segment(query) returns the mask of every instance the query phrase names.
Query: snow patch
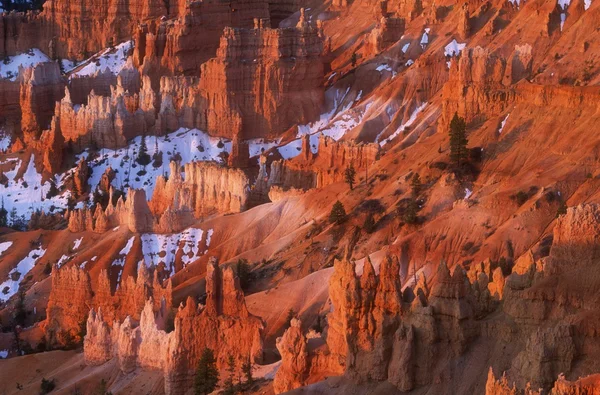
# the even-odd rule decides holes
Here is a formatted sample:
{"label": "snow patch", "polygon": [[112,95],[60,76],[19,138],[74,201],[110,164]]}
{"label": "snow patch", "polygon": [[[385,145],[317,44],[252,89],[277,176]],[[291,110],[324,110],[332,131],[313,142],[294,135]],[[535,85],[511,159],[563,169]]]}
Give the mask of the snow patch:
{"label": "snow patch", "polygon": [[423,103],[423,104],[417,107],[413,112],[407,121],[403,124],[389,137],[383,141],[379,142],[381,135],[381,132],[376,138],[376,143],[378,141],[381,147],[392,141],[394,139],[408,127],[410,127],[415,121],[417,117],[426,107],[427,103]]}
{"label": "snow patch", "polygon": [[40,50],[36,48],[34,48],[20,54],[6,57],[4,60],[0,61],[0,78],[8,79],[15,82],[19,74],[19,67],[27,68],[32,67],[39,63],[48,62],[52,60]]}
{"label": "snow patch", "polygon": [[[221,155],[225,152],[231,152],[231,142],[221,138],[212,137],[200,130],[182,128],[163,137],[149,136],[145,139],[148,155],[153,156],[155,151],[163,154],[162,167],[154,167],[152,163],[144,167],[139,165],[136,160],[141,145],[142,135],[134,138],[127,147],[115,150],[105,149],[101,151],[105,154],[98,157],[88,163],[91,168],[91,173],[88,183],[92,192],[99,183],[103,174],[109,166],[116,172],[116,177],[112,184],[125,191],[128,187],[146,190],[146,199],[151,200],[157,177],[161,175],[170,175],[169,163],[172,157],[179,160],[181,165],[194,161],[211,161],[222,162]],[[256,151],[261,144],[255,144],[250,147]]]}
{"label": "snow patch", "polygon": [[38,260],[45,254],[46,250],[41,247],[30,251],[28,255],[19,262],[16,267],[11,270],[8,275],[8,279],[1,284],[0,285],[0,301],[7,301],[11,297],[18,292],[20,282],[33,268]]}
{"label": "snow patch", "polygon": [[119,74],[124,68],[126,66],[128,54],[134,45],[133,41],[128,41],[123,43],[122,43],[113,48],[109,48],[91,58],[86,65],[71,75],[86,76],[93,75],[99,71],[102,72],[108,69],[112,74]]}
{"label": "snow patch", "polygon": [[504,129],[508,119],[510,115],[511,114],[508,114],[501,123],[500,127],[498,131],[499,134],[501,134]]}
{"label": "snow patch", "polygon": [[[35,167],[35,159],[33,154],[31,156],[25,172],[20,180],[16,178],[18,172],[22,165],[20,160],[13,161],[14,166],[11,170],[3,172],[7,180],[7,185],[0,185],[0,196],[8,213],[9,224],[14,225],[18,222],[25,223],[36,210],[43,210],[47,213],[51,213],[56,209],[66,209],[70,192],[66,192],[48,199],[46,197],[51,187],[50,179],[42,185],[42,176],[37,171]],[[58,188],[62,185],[64,174],[60,175],[55,175],[54,183]]]}
{"label": "snow patch", "polygon": [[0,256],[7,250],[8,250],[13,243],[10,241],[6,242],[0,243]]}
{"label": "snow patch", "polygon": [[402,48],[402,52],[405,53],[407,52],[411,44],[410,42],[408,43],[406,43]]}
{"label": "snow patch", "polygon": [[128,240],[128,241],[125,246],[120,252],[121,255],[123,255],[127,256],[129,253],[133,245],[134,239],[135,241],[135,235]]}
{"label": "snow patch", "polygon": [[66,255],[62,255],[58,262],[57,261],[57,265],[59,268],[70,259],[70,256]]}
{"label": "snow patch", "polygon": [[[162,263],[174,275],[174,265],[178,250],[182,252],[181,260],[184,266],[194,261],[204,254],[200,250],[199,245],[205,232],[201,229],[193,228],[188,228],[180,233],[168,235],[162,234],[141,234],[142,248],[145,264],[149,267],[156,266]],[[213,233],[213,229],[210,229],[207,234],[205,243],[207,247],[210,245],[210,239]]]}
{"label": "snow patch", "polygon": [[466,43],[458,43],[454,38],[454,40],[447,45],[446,45],[444,53],[446,57],[451,57],[459,55],[464,48],[466,47]]}
{"label": "snow patch", "polygon": [[391,67],[387,64],[381,64],[383,65],[379,65],[376,69],[376,71],[381,72],[386,71],[391,72],[393,71]]}
{"label": "snow patch", "polygon": [[422,48],[424,50],[429,42],[429,38],[430,28],[426,28],[424,32],[420,41],[420,44]]}
{"label": "snow patch", "polygon": [[74,243],[73,250],[77,250],[80,246],[83,239],[83,237],[80,238],[75,240]]}
{"label": "snow patch", "polygon": [[465,195],[464,199],[467,200],[469,199],[473,192],[471,192],[473,191],[467,188],[465,188]]}

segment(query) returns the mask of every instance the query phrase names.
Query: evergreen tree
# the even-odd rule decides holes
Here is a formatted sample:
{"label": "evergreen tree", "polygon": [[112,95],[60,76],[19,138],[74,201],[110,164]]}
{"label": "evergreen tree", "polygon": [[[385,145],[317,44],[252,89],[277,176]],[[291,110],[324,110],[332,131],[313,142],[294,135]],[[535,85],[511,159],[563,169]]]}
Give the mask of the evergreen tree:
{"label": "evergreen tree", "polygon": [[363,225],[363,228],[367,233],[372,234],[376,227],[376,225],[373,213],[369,213],[365,219],[365,221]]}
{"label": "evergreen tree", "polygon": [[245,259],[239,259],[236,265],[236,272],[240,282],[240,287],[245,291],[249,284],[251,275],[250,271],[250,267]]}
{"label": "evergreen tree", "polygon": [[346,221],[347,217],[343,204],[338,200],[334,204],[330,213],[329,218],[330,223],[339,224],[337,225],[341,224]]}
{"label": "evergreen tree", "polygon": [[248,385],[252,385],[254,381],[252,374],[252,364],[250,360],[250,358],[248,358],[246,362],[243,363],[241,368],[244,375],[246,379],[246,384]]}
{"label": "evergreen tree", "polygon": [[25,307],[25,293],[23,289],[19,289],[18,296],[14,309],[14,321],[17,325],[24,326],[27,314]]}
{"label": "evergreen tree", "polygon": [[145,166],[149,164],[151,160],[151,158],[147,152],[146,138],[145,134],[143,134],[141,140],[140,148],[138,154],[138,156],[136,160],[140,165]]}
{"label": "evergreen tree", "polygon": [[351,61],[352,67],[356,67],[357,63],[357,56],[356,52],[354,52],[351,57]]}
{"label": "evergreen tree", "polygon": [[557,210],[556,217],[558,217],[561,215],[562,215],[566,214],[567,210],[567,206],[565,202],[562,202],[558,209]]}
{"label": "evergreen tree", "polygon": [[467,147],[468,141],[466,135],[466,123],[464,118],[459,117],[456,112],[450,124],[450,160],[458,167],[460,167],[468,157],[468,152]]}
{"label": "evergreen tree", "polygon": [[422,187],[420,175],[417,173],[415,173],[412,178],[410,183],[413,197],[417,197],[420,194]]}
{"label": "evergreen tree", "polygon": [[413,224],[417,223],[418,218],[417,213],[418,209],[418,205],[414,199],[410,199],[403,212],[401,217],[403,221],[407,224]]}
{"label": "evergreen tree", "polygon": [[224,384],[225,388],[223,393],[226,395],[234,395],[236,391],[234,390],[236,390],[234,382],[235,367],[235,361],[233,356],[229,354],[228,361],[228,366],[227,370],[229,375]]}
{"label": "evergreen tree", "polygon": [[2,201],[0,209],[0,227],[7,227],[8,225],[8,213],[4,206],[4,200],[2,196]]}
{"label": "evergreen tree", "polygon": [[294,318],[296,318],[296,313],[291,307],[288,311],[288,315],[287,315],[285,323],[284,328],[287,329],[289,328],[291,324],[291,320]]}
{"label": "evergreen tree", "polygon": [[352,163],[346,168],[345,173],[345,181],[349,186],[352,191],[355,181],[356,171]]}
{"label": "evergreen tree", "polygon": [[219,376],[213,351],[209,348],[205,348],[202,353],[195,376],[194,390],[196,395],[206,395],[214,391],[218,383]]}

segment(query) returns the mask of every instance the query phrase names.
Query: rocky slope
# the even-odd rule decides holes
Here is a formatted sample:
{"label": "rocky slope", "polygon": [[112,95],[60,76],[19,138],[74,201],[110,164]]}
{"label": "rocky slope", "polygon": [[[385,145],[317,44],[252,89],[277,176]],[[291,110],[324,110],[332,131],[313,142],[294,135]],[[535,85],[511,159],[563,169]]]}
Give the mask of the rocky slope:
{"label": "rocky slope", "polygon": [[[224,388],[229,354],[239,367],[250,358],[259,381],[249,392],[472,394],[595,394],[598,390],[598,260],[600,216],[598,185],[598,28],[600,1],[466,1],[354,0],[103,2],[51,0],[38,12],[0,14],[0,193],[4,210],[0,210],[0,337],[0,388],[9,394],[25,382],[27,391],[37,392],[41,378],[21,367],[29,363],[57,380],[57,390],[95,392],[101,383],[112,393],[190,393],[199,356],[205,347],[214,349]],[[449,133],[455,116],[465,121],[466,154],[456,162]],[[343,204],[344,212],[329,216],[336,200]],[[83,347],[83,353],[41,350]],[[50,368],[52,355],[61,368]]]}

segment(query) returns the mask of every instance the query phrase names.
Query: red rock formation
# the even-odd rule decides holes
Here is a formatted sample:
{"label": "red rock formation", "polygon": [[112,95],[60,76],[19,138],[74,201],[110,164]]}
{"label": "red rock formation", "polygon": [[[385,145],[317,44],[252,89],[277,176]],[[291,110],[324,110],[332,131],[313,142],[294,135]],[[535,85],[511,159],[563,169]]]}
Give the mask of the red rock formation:
{"label": "red rock formation", "polygon": [[356,380],[361,381],[369,377],[374,380],[385,380],[387,376],[388,359],[392,351],[394,334],[400,325],[401,299],[399,265],[397,259],[387,258],[382,262],[378,278],[370,261],[366,260],[360,280],[355,277],[354,264],[347,261],[338,261],[334,264],[335,270],[330,280],[330,295],[334,308],[333,313],[328,318],[329,328],[327,340],[330,351],[345,367],[345,373]]}
{"label": "red rock formation", "polygon": [[379,22],[376,28],[371,31],[369,39],[370,49],[369,51],[374,55],[386,49],[401,39],[405,29],[405,23],[404,19],[388,15],[388,1],[386,0],[380,2],[379,13]]}
{"label": "red rock formation", "polygon": [[162,213],[168,210],[186,215],[192,212],[198,217],[215,210],[222,213],[240,212],[246,209],[249,193],[249,179],[242,170],[224,167],[210,162],[194,162],[186,164],[184,169],[185,179],[182,178],[177,164],[172,161],[171,165],[171,176],[167,182],[161,175],[157,180],[152,200],[149,204],[153,213]]}
{"label": "red rock formation", "polygon": [[235,135],[245,139],[259,137],[274,137],[297,123],[307,123],[318,118],[323,100],[323,90],[322,85],[324,70],[320,57],[323,45],[318,29],[310,25],[302,18],[296,28],[271,29],[258,26],[254,29],[241,29],[225,28],[216,57],[201,65],[200,87],[205,93],[208,105],[206,123],[208,132],[233,139]]}
{"label": "red rock formation", "polygon": [[17,131],[20,123],[21,112],[20,107],[20,83],[8,80],[0,79],[0,122],[6,131],[11,131],[9,130]]}
{"label": "red rock formation", "polygon": [[[547,393],[550,395],[595,395],[599,393],[600,389],[600,375],[597,374],[581,378],[573,382],[567,381],[561,373],[556,381],[553,388]],[[524,390],[517,389],[514,384],[511,387],[505,374],[497,381],[491,368],[489,369],[485,395],[539,395],[544,392],[533,391],[528,383]]]}
{"label": "red rock formation", "polygon": [[486,49],[478,47],[464,50],[458,62],[451,63],[449,80],[443,88],[444,101],[439,124],[445,131],[456,112],[468,122],[479,120],[489,114],[501,114],[507,106],[515,100],[515,93],[513,89],[502,84],[506,68],[506,62],[503,58],[493,55]]}
{"label": "red rock formation", "polygon": [[551,392],[551,395],[597,395],[600,391],[600,374],[594,374],[596,375],[587,376],[571,382],[566,380],[563,375],[559,376]]}
{"label": "red rock formation", "polygon": [[312,154],[309,135],[303,138],[302,151],[300,155],[290,160],[272,161],[266,184],[263,179],[266,175],[266,162],[261,162],[261,174],[255,190],[259,191],[268,190],[273,187],[280,187],[282,191],[291,190],[293,194],[298,190],[306,190],[314,188],[322,188],[331,184],[344,181],[344,172],[351,164],[359,176],[367,175],[369,167],[373,167],[375,162],[379,158],[379,144],[368,144],[333,140],[332,138],[320,135],[319,139],[318,154]]}
{"label": "red rock formation", "polygon": [[37,139],[42,131],[48,129],[54,112],[54,103],[62,98],[64,91],[64,82],[58,64],[54,62],[40,63],[31,68],[27,68],[21,72],[19,77],[20,85],[21,126],[23,135],[25,136],[25,143],[29,143]]}
{"label": "red rock formation", "polygon": [[224,27],[249,28],[253,27],[255,17],[269,22],[269,3],[265,0],[234,0],[226,2],[196,2],[186,3],[180,10],[180,18],[174,20],[160,21],[150,21],[139,26],[135,33],[137,45],[134,56],[137,65],[142,65],[147,70],[159,67],[172,74],[178,74],[197,75],[199,65],[215,56]]}
{"label": "red rock formation", "polygon": [[[157,303],[152,308],[159,309],[161,300],[169,307],[172,303],[170,279],[163,288],[157,280],[156,273],[152,281],[144,263],[138,266],[137,279],[130,276],[123,280],[115,293],[111,291],[111,284],[106,271],[102,271],[94,290],[88,273],[77,266],[67,266],[60,269],[54,267],[52,274],[52,286],[48,302],[47,317],[43,325],[43,329],[48,343],[52,345],[63,345],[74,344],[79,341],[79,337],[82,332],[82,327],[91,309],[97,309],[98,315],[92,312],[89,318],[102,323],[104,318],[111,326],[114,319],[121,320],[128,316],[138,320],[148,298],[154,297]],[[96,326],[93,336],[105,336],[107,332],[104,328]]]}
{"label": "red rock formation", "polygon": [[73,2],[61,0],[54,0],[45,2],[43,12],[23,14],[13,13],[2,17],[2,22],[7,28],[0,41],[4,42],[3,52],[9,54],[36,47],[48,52],[55,56],[71,59],[81,59],[111,45],[129,39],[138,23],[148,20],[170,15],[177,17],[184,9],[182,0],[175,0],[164,2],[156,0],[146,1],[133,1],[125,4],[115,0],[106,1],[101,4],[92,3],[88,0],[80,0]]}
{"label": "red rock formation", "polygon": [[281,356],[282,360],[281,366],[278,370],[273,383],[273,388],[276,394],[286,392],[305,385],[310,366],[309,364],[307,346],[307,340],[302,332],[300,320],[293,318],[290,324],[290,328],[286,330],[283,336],[277,339],[277,348]]}
{"label": "red rock formation", "polygon": [[121,85],[117,85],[111,88],[111,93],[109,97],[97,95],[93,90],[87,98],[87,104],[76,104],[72,101],[69,89],[65,90],[65,96],[56,106],[55,115],[60,121],[60,128],[66,141],[75,143],[75,146],[81,149],[94,145],[113,149],[124,146],[128,140],[144,133],[149,129],[144,111],[137,111],[138,95],[131,96]]}
{"label": "red rock formation", "polygon": [[48,344],[59,344],[63,345],[78,341],[81,331],[81,325],[88,315],[89,309],[88,302],[92,300],[93,293],[89,276],[82,270],[75,266],[68,266],[59,270],[57,266],[54,266],[52,272],[52,286],[46,310],[46,320],[43,327]]}
{"label": "red rock formation", "polygon": [[175,318],[175,329],[169,333],[164,332],[164,309],[155,318],[152,301],[148,301],[142,313],[139,326],[134,328],[131,320],[127,319],[123,324],[114,323],[110,336],[105,332],[106,326],[92,311],[88,322],[88,330],[84,350],[85,360],[93,364],[102,363],[113,357],[118,358],[121,369],[125,372],[131,371],[137,366],[150,369],[161,369],[165,377],[165,394],[182,393],[191,386],[196,365],[204,348],[208,347],[215,352],[218,367],[223,368],[227,365],[228,357],[233,356],[238,364],[247,361],[260,362],[262,357],[262,335],[263,325],[260,319],[248,313],[238,279],[229,267],[222,272],[214,258],[208,264],[206,288],[208,297],[206,308],[199,306],[190,298],[179,310]]}

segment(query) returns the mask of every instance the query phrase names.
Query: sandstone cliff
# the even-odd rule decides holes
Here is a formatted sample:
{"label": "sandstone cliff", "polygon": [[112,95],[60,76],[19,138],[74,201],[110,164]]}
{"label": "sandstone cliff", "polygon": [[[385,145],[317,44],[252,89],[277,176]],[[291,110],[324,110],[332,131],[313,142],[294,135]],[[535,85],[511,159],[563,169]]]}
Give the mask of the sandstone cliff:
{"label": "sandstone cliff", "polygon": [[[67,266],[62,268],[54,267],[52,273],[52,285],[48,302],[47,317],[43,327],[47,343],[54,346],[69,346],[81,341],[82,328],[91,309],[97,309],[100,316],[103,312],[106,322],[112,324],[113,320],[121,320],[128,316],[138,320],[148,298],[154,297],[158,304],[162,299],[170,307],[172,302],[170,280],[162,287],[155,274],[153,280],[146,267],[143,263],[138,266],[137,279],[130,276],[122,280],[120,286],[114,291],[106,271],[102,271],[95,289],[92,288],[89,273],[77,266]],[[155,309],[160,306],[156,304]]]}
{"label": "sandstone cliff", "polygon": [[305,123],[318,119],[323,98],[323,90],[322,85],[324,70],[320,57],[323,45],[318,29],[302,18],[295,28],[271,29],[257,21],[254,29],[241,29],[225,28],[216,57],[202,65],[201,70],[200,88],[205,92],[208,104],[206,124],[209,132],[230,138],[238,136],[244,139],[259,137],[274,137],[297,123]]}
{"label": "sandstone cliff", "polygon": [[175,317],[174,330],[168,333],[164,330],[165,310],[161,309],[156,317],[153,311],[153,302],[149,300],[141,314],[140,323],[137,327],[129,317],[121,324],[116,322],[110,331],[99,315],[91,311],[87,323],[87,333],[84,345],[84,357],[89,364],[101,364],[112,358],[117,358],[122,371],[128,373],[138,366],[147,369],[158,369],[164,373],[166,394],[175,394],[185,392],[192,384],[196,365],[204,348],[208,347],[214,351],[218,367],[225,368],[230,355],[234,356],[238,366],[249,359],[253,362],[260,362],[262,358],[262,336],[263,324],[260,319],[248,313],[238,279],[230,267],[222,271],[218,266],[216,259],[212,259],[207,266],[206,290],[207,296],[206,306],[199,306],[190,298],[179,309]]}

